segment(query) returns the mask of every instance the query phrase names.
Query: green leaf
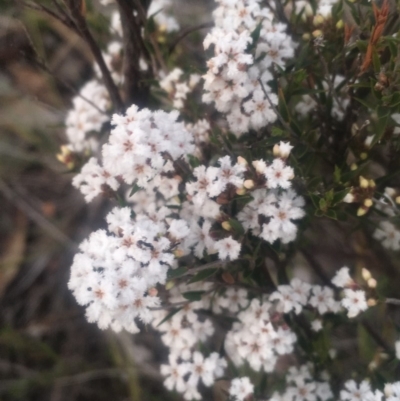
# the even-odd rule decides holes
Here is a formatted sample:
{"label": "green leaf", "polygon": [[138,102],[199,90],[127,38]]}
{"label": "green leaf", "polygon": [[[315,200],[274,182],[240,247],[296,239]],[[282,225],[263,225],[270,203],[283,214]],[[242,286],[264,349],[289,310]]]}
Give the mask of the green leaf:
{"label": "green leaf", "polygon": [[341,202],[349,192],[351,190],[347,189],[346,189],[336,192],[334,196],[332,201],[332,205],[335,205]]}
{"label": "green leaf", "polygon": [[229,219],[228,222],[234,231],[236,233],[240,235],[244,235],[245,231],[242,225],[238,220],[234,219]]}
{"label": "green leaf", "polygon": [[353,98],[363,105],[368,109],[375,109],[375,106],[362,99],[354,97],[356,98]]}
{"label": "green leaf", "polygon": [[307,73],[305,69],[303,69],[296,71],[293,75],[293,82],[296,84],[300,84],[306,79],[307,75]]}
{"label": "green leaf", "polygon": [[379,73],[381,69],[381,64],[379,56],[376,50],[377,49],[373,49],[372,55],[372,59],[373,65],[375,72]]}
{"label": "green leaf", "polygon": [[248,45],[247,52],[250,52],[255,48],[260,37],[260,35],[263,23],[263,20],[261,20],[257,26],[252,32],[250,36],[251,36],[252,40],[252,43]]}
{"label": "green leaf", "polygon": [[330,205],[332,202],[334,196],[334,192],[332,188],[331,190],[327,191],[325,195],[325,198],[328,205]]}
{"label": "green leaf", "polygon": [[132,188],[129,194],[129,198],[130,197],[135,194],[135,193],[141,189],[141,187],[140,187],[135,183]]}
{"label": "green leaf", "polygon": [[322,198],[319,201],[319,207],[321,211],[326,212],[327,210],[328,205],[326,200]]}
{"label": "green leaf", "polygon": [[314,206],[314,207],[318,209],[319,207],[319,203],[320,197],[316,195],[309,193],[309,196]]}
{"label": "green leaf", "polygon": [[324,214],[328,217],[334,220],[337,220],[337,216],[335,211],[331,209],[330,209]]}
{"label": "green leaf", "polygon": [[186,299],[192,302],[195,301],[200,301],[202,297],[202,295],[206,292],[204,291],[190,291],[188,292],[182,293],[182,296]]}
{"label": "green leaf", "polygon": [[278,127],[274,126],[273,126],[271,130],[271,135],[275,137],[279,136],[283,136],[285,133],[285,131]]}
{"label": "green leaf", "polygon": [[205,269],[197,273],[193,278],[188,281],[188,283],[194,283],[199,281],[203,281],[208,278],[214,275],[218,270],[218,268],[207,268],[209,269]]}
{"label": "green leaf", "polygon": [[167,315],[156,327],[158,327],[165,322],[171,319],[172,317],[173,316],[181,310],[183,308],[176,308],[178,309],[174,309],[169,313]]}
{"label": "green leaf", "polygon": [[189,164],[190,164],[192,168],[196,168],[196,167],[200,166],[201,163],[200,162],[198,158],[190,154],[188,154]]}
{"label": "green leaf", "polygon": [[177,278],[177,277],[181,276],[187,272],[188,272],[188,269],[185,267],[182,266],[175,269],[170,269],[167,274],[167,278],[170,280],[171,279]]}
{"label": "green leaf", "polygon": [[375,343],[368,332],[360,322],[358,325],[358,336],[357,334],[358,342],[358,346],[360,355],[364,361],[371,361],[373,358],[375,354],[376,350],[376,345]]}
{"label": "green leaf", "polygon": [[341,181],[341,169],[336,165],[335,164],[334,175],[333,174],[334,182],[336,183],[340,183]]}
{"label": "green leaf", "polygon": [[278,91],[279,104],[278,105],[279,111],[281,115],[285,121],[290,121],[289,115],[290,117],[288,106],[286,102],[284,94],[281,88],[279,88]]}

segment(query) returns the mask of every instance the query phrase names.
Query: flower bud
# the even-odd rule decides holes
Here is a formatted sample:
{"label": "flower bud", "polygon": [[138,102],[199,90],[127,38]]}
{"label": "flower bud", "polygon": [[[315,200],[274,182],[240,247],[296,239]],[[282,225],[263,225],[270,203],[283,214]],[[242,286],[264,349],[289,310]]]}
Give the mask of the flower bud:
{"label": "flower bud", "polygon": [[362,152],[360,155],[360,159],[362,160],[366,160],[368,156],[369,155],[365,152]]}
{"label": "flower bud", "polygon": [[168,290],[172,289],[175,285],[175,282],[171,280],[172,281],[168,281],[165,286],[165,289]]}
{"label": "flower bud", "polygon": [[241,157],[243,156],[238,156],[237,158],[237,162],[239,165],[246,166],[248,165],[248,163],[245,158]]}
{"label": "flower bud", "polygon": [[275,144],[273,148],[273,153],[275,157],[279,157],[283,159],[287,159],[290,154],[291,150],[292,150],[293,146],[291,146],[289,142],[282,142],[282,140],[279,144]]}
{"label": "flower bud", "polygon": [[73,169],[74,165],[75,165],[74,160],[73,153],[70,148],[66,145],[62,145],[60,148],[60,153],[56,155],[57,159],[62,163],[66,165],[68,169]]}
{"label": "flower bud", "polygon": [[395,200],[396,203],[399,204],[400,204],[400,196],[397,196]]}
{"label": "flower bud", "polygon": [[352,171],[357,170],[358,167],[356,163],[352,163],[350,167],[350,168]]}
{"label": "flower bud", "polygon": [[371,288],[376,288],[377,284],[377,283],[376,279],[372,278],[370,278],[367,282],[368,286]]}
{"label": "flower bud", "polygon": [[314,31],[313,30],[312,34],[314,38],[318,38],[323,36],[323,32],[320,30],[318,29]]}
{"label": "flower bud", "polygon": [[255,169],[258,173],[263,174],[265,172],[266,168],[266,163],[262,160],[256,160],[252,162],[252,164]]}
{"label": "flower bud", "polygon": [[343,20],[339,20],[336,24],[336,28],[339,29],[343,29],[344,25],[344,24]]}
{"label": "flower bud", "polygon": [[249,179],[250,180],[245,180],[244,183],[244,187],[247,189],[252,189],[254,186],[255,185],[253,180]]}
{"label": "flower bud", "polygon": [[148,292],[149,296],[153,297],[157,296],[158,292],[159,291],[155,288],[153,287],[149,289]]}
{"label": "flower bud", "polygon": [[323,16],[319,14],[314,17],[313,22],[314,26],[317,26],[315,27],[322,25],[324,23],[325,19]]}
{"label": "flower bud", "polygon": [[373,140],[374,139],[374,135],[370,135],[365,139],[364,144],[366,147],[370,148]]}
{"label": "flower bud", "polygon": [[355,199],[355,197],[351,191],[343,198],[343,202],[348,203],[353,203]]}
{"label": "flower bud", "polygon": [[372,276],[369,270],[365,268],[362,268],[362,276],[365,281],[368,281]]}
{"label": "flower bud", "polygon": [[372,307],[376,305],[377,303],[378,302],[374,299],[371,298],[367,300],[367,303],[369,307]]}
{"label": "flower bud", "polygon": [[236,190],[236,194],[240,196],[246,194],[246,190],[243,186],[243,188],[237,188]]}
{"label": "flower bud", "polygon": [[359,178],[359,184],[361,188],[368,188],[369,186],[369,181],[363,177],[361,175]]}
{"label": "flower bud", "polygon": [[368,208],[366,208],[363,206],[361,206],[357,211],[357,216],[359,217],[363,216],[368,212]]}
{"label": "flower bud", "polygon": [[183,256],[184,254],[183,250],[178,248],[179,249],[176,249],[173,253],[176,258],[179,258]]}
{"label": "flower bud", "polygon": [[232,228],[229,222],[228,221],[224,221],[221,225],[224,230],[229,231],[232,229]]}
{"label": "flower bud", "polygon": [[373,205],[373,201],[372,200],[368,198],[369,199],[365,199],[363,203],[365,207],[369,208]]}
{"label": "flower bud", "polygon": [[309,41],[311,37],[309,33],[305,33],[302,35],[302,39],[306,41]]}

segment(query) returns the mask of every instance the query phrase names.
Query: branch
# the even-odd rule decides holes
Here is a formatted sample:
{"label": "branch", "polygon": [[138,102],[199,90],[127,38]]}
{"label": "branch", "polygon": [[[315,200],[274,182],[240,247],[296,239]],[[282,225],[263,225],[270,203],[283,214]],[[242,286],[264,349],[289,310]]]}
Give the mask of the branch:
{"label": "branch", "polygon": [[80,33],[77,28],[73,21],[68,17],[68,15],[61,16],[52,10],[45,6],[44,5],[27,3],[28,2],[22,1],[21,0],[21,5],[32,10],[39,11],[44,13],[48,15],[57,20],[70,29],[74,30],[75,31],[79,34]]}
{"label": "branch", "polygon": [[82,37],[87,43],[90,48],[95,59],[101,71],[105,85],[108,91],[115,111],[122,111],[124,108],[118,89],[113,80],[110,72],[105,62],[101,51],[88,28],[86,20],[82,14],[81,11],[82,0],[64,0],[79,31]]}
{"label": "branch", "polygon": [[175,48],[179,43],[182,40],[191,33],[201,29],[210,28],[214,26],[214,22],[206,22],[208,23],[203,23],[193,27],[189,27],[182,31],[181,33],[170,46],[168,50],[169,55],[173,52]]}
{"label": "branch", "polygon": [[[124,76],[125,100],[130,103],[134,103],[141,107],[145,106],[147,102],[148,92],[148,87],[141,84],[141,72],[139,66],[140,55],[143,55],[148,62],[152,59],[143,41],[140,27],[134,15],[134,7],[128,0],[115,0],[118,4],[121,18],[121,22],[123,33],[123,47],[124,59],[123,66]],[[152,62],[153,73],[155,74],[157,69],[154,63]]]}
{"label": "branch", "polygon": [[50,69],[44,60],[41,60],[37,50],[35,47],[33,42],[24,24],[20,21],[19,21],[30,45],[32,49],[34,54],[34,58],[28,57],[25,53],[24,56],[25,57],[34,63],[45,72],[49,74],[52,77],[58,82],[68,89],[77,96],[81,98],[102,114],[107,115],[109,114],[106,111],[102,110],[92,101],[81,94],[79,90],[78,90],[70,84],[59,77]]}

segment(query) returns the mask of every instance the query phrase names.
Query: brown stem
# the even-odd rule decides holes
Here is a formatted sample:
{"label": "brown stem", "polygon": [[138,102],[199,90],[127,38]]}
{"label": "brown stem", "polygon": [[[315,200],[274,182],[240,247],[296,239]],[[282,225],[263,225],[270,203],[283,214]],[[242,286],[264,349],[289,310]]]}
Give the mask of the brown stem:
{"label": "brown stem", "polygon": [[123,44],[124,60],[123,65],[124,77],[125,99],[126,103],[133,103],[141,107],[146,106],[148,95],[148,86],[143,84],[139,65],[140,57],[144,56],[147,61],[152,59],[144,44],[141,34],[141,28],[134,14],[135,8],[131,2],[127,0],[117,0],[118,5],[121,18],[121,22],[123,33]]}
{"label": "brown stem", "polygon": [[115,111],[122,111],[124,108],[118,89],[113,80],[110,72],[105,62],[101,51],[93,37],[87,25],[86,20],[82,14],[81,9],[82,0],[64,0],[79,31],[82,37],[87,43],[90,48],[95,59],[101,71],[105,85],[109,94]]}

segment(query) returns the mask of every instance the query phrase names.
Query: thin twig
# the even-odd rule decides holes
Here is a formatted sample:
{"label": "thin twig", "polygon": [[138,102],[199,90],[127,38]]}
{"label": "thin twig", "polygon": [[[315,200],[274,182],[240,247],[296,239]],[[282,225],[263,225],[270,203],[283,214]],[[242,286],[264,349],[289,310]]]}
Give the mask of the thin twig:
{"label": "thin twig", "polygon": [[[157,42],[154,38],[152,34],[151,33],[148,37],[152,45],[158,62],[161,69],[166,73],[168,69],[161,51]],[[146,26],[146,18],[147,20],[146,12],[143,7],[140,1],[141,0],[133,0],[133,1],[136,6],[139,18],[140,18],[142,26]]]}
{"label": "thin twig", "polygon": [[11,188],[0,178],[0,190],[5,197],[12,203],[14,204],[32,220],[52,237],[62,244],[67,246],[70,250],[76,251],[77,245],[69,238],[57,227],[47,219],[20,196]]}
{"label": "thin twig", "polygon": [[79,90],[78,90],[70,84],[59,77],[50,69],[44,60],[40,59],[37,49],[36,49],[32,40],[24,24],[20,21],[19,21],[26,36],[32,50],[34,54],[34,58],[28,57],[25,53],[24,56],[25,58],[33,62],[41,69],[48,74],[58,82],[68,89],[77,96],[81,98],[102,114],[107,115],[109,114],[100,108],[93,102],[89,99],[82,95]]}
{"label": "thin twig", "polygon": [[386,304],[390,304],[400,306],[400,299],[391,298],[387,298],[385,301]]}
{"label": "thin twig", "polygon": [[290,126],[283,118],[276,107],[273,103],[266,90],[260,78],[259,81],[259,82],[266,98],[270,104],[271,109],[272,109],[277,116],[282,125],[293,135],[291,136],[297,137],[298,135],[294,132]]}
{"label": "thin twig", "polygon": [[34,4],[28,3],[24,1],[21,1],[20,4],[25,7],[33,10],[42,12],[48,15],[57,20],[70,29],[72,29],[79,34],[79,32],[76,27],[72,20],[66,16],[64,13],[64,18],[49,8],[43,5],[38,4]]}
{"label": "thin twig", "polygon": [[179,278],[194,274],[201,271],[211,268],[215,267],[224,266],[226,263],[227,262],[222,260],[218,260],[213,262],[212,262],[199,266],[192,268],[182,275],[177,278]]}
{"label": "thin twig", "polygon": [[181,41],[187,36],[193,32],[203,29],[208,28],[210,28],[214,26],[214,22],[206,22],[193,27],[189,27],[183,30],[180,34],[170,46],[168,50],[169,55],[173,52],[175,48],[179,43]]}
{"label": "thin twig", "polygon": [[81,8],[82,0],[78,1],[74,0],[64,0],[79,31],[80,31],[81,35],[90,48],[95,59],[101,71],[105,85],[108,91],[115,111],[123,111],[124,106],[117,87],[105,62],[101,51],[91,33],[88,27],[85,19],[81,12]]}

